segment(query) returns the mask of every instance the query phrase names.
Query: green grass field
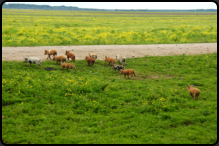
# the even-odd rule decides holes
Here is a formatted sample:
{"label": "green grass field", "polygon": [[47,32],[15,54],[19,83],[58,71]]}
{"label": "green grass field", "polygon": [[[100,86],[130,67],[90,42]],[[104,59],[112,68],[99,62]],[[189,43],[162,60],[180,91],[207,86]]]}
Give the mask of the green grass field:
{"label": "green grass field", "polygon": [[124,44],[161,44],[194,43],[204,43],[217,42],[217,13],[207,12],[192,13],[184,12],[178,12],[174,13],[168,12],[164,13],[154,12],[108,12],[86,11],[68,11],[24,10],[20,10],[2,9],[2,47],[17,46],[42,46],[65,45],[101,45]]}
{"label": "green grass field", "polygon": [[[53,61],[47,61],[43,62],[43,68],[48,67],[53,67],[59,70],[54,71],[47,71],[34,64],[29,68],[29,64],[17,61],[6,61],[2,62],[2,115],[6,117],[2,121],[2,139],[5,144],[23,144],[32,143],[44,144],[67,143],[71,144],[84,143],[93,144],[124,143],[167,144],[212,144],[216,142],[217,138],[217,53],[212,54],[196,55],[163,56],[127,58],[127,63],[124,69],[133,68],[136,73],[136,77],[129,79],[111,69],[111,66],[104,65],[104,61],[99,60],[93,66],[89,67],[85,60],[76,60],[74,64],[78,71],[62,69]],[[186,89],[187,84],[193,85],[201,90],[201,94],[196,101],[191,97]]]}
{"label": "green grass field", "polygon": [[[44,61],[41,67],[55,67],[57,71],[47,71],[34,64],[30,67],[28,63],[20,61],[2,61],[2,116],[6,117],[2,119],[2,141],[7,144],[76,144],[80,143],[93,144],[143,143],[148,144],[214,144],[217,140],[217,53],[212,54],[167,56],[149,56],[133,58],[127,58],[125,69],[134,69],[137,76],[129,79],[111,69],[111,66],[104,65],[104,61],[99,60],[90,68],[85,60],[76,60],[74,64],[78,71],[62,69],[53,61]],[[41,46],[64,45],[93,45],[124,44],[157,44],[198,43],[217,42],[217,13],[166,13],[110,12],[56,11],[32,10],[14,10],[2,9],[2,47],[17,46]],[[186,90],[187,84],[193,85],[201,91],[199,98],[195,101]]]}

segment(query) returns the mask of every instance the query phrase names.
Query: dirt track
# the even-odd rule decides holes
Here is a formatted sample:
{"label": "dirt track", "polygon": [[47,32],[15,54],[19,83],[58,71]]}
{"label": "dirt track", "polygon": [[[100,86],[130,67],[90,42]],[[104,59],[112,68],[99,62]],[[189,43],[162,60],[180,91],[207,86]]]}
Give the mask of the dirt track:
{"label": "dirt track", "polygon": [[42,59],[42,61],[46,60],[47,56],[48,55],[44,55],[44,50],[56,49],[58,53],[58,56],[61,55],[65,56],[65,51],[67,50],[76,55],[76,60],[86,59],[85,58],[88,54],[89,53],[96,53],[98,57],[99,60],[104,60],[105,56],[109,56],[110,57],[115,58],[116,55],[121,55],[124,57],[128,58],[132,57],[155,56],[181,55],[185,53],[186,55],[197,54],[204,54],[217,52],[217,43],[197,43],[193,44],[167,44],[145,45],[90,45],[82,46],[84,45],[76,46],[48,46],[26,47],[2,47],[2,61],[7,61],[11,60],[22,61],[24,60],[23,57],[32,56]]}

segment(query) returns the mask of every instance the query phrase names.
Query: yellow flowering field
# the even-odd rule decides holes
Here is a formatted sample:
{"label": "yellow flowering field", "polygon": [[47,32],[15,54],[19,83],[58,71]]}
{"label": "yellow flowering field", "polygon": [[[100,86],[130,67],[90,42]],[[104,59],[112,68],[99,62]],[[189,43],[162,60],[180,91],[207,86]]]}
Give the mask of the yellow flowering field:
{"label": "yellow flowering field", "polygon": [[206,13],[198,12],[200,13],[186,13],[182,12],[174,13],[168,12],[164,13],[154,12],[106,12],[84,11],[65,11],[43,10],[24,10],[2,9],[2,47],[13,46],[31,46],[66,45],[93,45],[124,44],[160,44],[183,43],[198,43],[217,42],[217,14],[212,12]]}

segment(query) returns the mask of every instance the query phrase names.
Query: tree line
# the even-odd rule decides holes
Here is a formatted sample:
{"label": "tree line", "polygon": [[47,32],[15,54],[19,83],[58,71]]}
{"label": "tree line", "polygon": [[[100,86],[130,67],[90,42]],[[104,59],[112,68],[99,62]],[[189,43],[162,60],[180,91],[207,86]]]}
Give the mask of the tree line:
{"label": "tree line", "polygon": [[26,4],[3,4],[2,7],[4,9],[31,9],[48,10],[65,10],[82,11],[131,11],[148,12],[217,12],[217,9],[196,9],[182,10],[168,9],[170,10],[159,9],[155,10],[149,9],[102,9],[84,8],[79,8],[75,6],[63,6],[65,5],[59,6],[54,6],[44,5]]}

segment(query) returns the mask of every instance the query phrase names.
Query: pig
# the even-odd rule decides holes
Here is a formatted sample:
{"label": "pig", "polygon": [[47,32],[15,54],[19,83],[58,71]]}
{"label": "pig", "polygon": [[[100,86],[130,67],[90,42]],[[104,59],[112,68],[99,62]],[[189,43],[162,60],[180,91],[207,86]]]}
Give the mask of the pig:
{"label": "pig", "polygon": [[55,50],[45,50],[45,51],[44,55],[48,55],[47,59],[47,61],[49,57],[51,60],[50,55],[53,55],[54,58],[56,54],[57,56],[57,51]]}
{"label": "pig", "polygon": [[126,61],[125,57],[123,57],[119,55],[118,56],[117,54],[116,59],[120,65],[121,62],[124,67],[126,63]]}
{"label": "pig", "polygon": [[112,66],[112,69],[114,69],[114,73],[117,69],[118,71],[118,72],[123,69],[124,71],[124,66],[120,65],[113,64],[115,65]]}
{"label": "pig", "polygon": [[95,59],[95,62],[97,62],[97,55],[94,53],[89,53],[89,57],[91,57]]}
{"label": "pig", "polygon": [[77,70],[74,65],[75,64],[67,63],[63,63],[59,66],[61,66],[63,71],[64,68],[66,68],[68,69],[66,70],[71,69]]}
{"label": "pig", "polygon": [[195,100],[197,100],[200,93],[200,90],[191,86],[187,85],[187,89],[191,96],[194,97]]}
{"label": "pig", "polygon": [[74,63],[75,61],[75,56],[72,52],[71,54],[70,51],[66,51],[65,56],[66,54],[68,61],[70,57]]}
{"label": "pig", "polygon": [[65,56],[56,56],[52,58],[54,59],[52,60],[56,60],[56,64],[58,64],[59,61],[61,65],[61,62],[66,62],[66,60]]}
{"label": "pig", "polygon": [[115,59],[107,57],[106,55],[105,58],[105,64],[108,63],[109,63],[109,66],[111,62],[113,65],[117,63],[116,62]]}
{"label": "pig", "polygon": [[34,57],[29,57],[29,56],[23,59],[25,59],[24,63],[25,62],[29,62],[29,66],[31,66],[31,63],[36,64],[40,66],[41,69],[42,67],[42,63],[41,59]]}
{"label": "pig", "polygon": [[95,60],[94,58],[86,56],[85,59],[86,61],[87,59],[88,67],[90,64],[90,66],[94,64]]}
{"label": "pig", "polygon": [[124,74],[124,77],[125,79],[126,75],[128,75],[128,79],[130,74],[132,78],[133,74],[134,74],[134,76],[136,76],[135,73],[136,72],[132,69],[127,69],[125,70],[121,70],[121,72],[119,73]]}

